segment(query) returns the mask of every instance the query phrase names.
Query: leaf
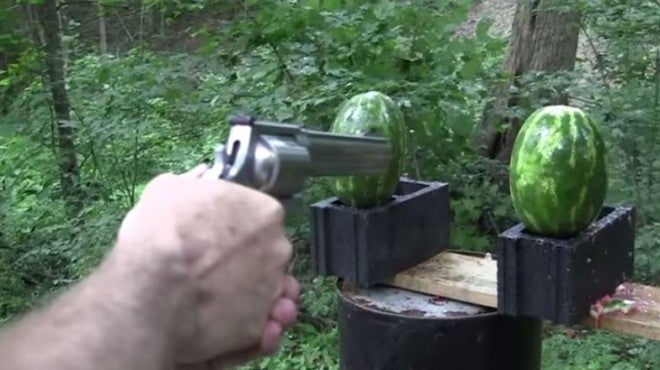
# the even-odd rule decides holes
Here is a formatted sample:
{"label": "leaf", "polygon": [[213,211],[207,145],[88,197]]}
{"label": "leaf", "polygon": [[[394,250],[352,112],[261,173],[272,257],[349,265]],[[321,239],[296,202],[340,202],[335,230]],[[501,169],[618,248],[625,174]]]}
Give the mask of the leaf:
{"label": "leaf", "polygon": [[468,62],[463,65],[460,71],[461,77],[465,79],[471,79],[477,76],[482,70],[482,59],[477,56],[478,55],[474,55],[469,58]]}
{"label": "leaf", "polygon": [[109,67],[105,65],[101,65],[97,71],[97,79],[99,84],[105,84],[109,82],[111,77],[111,72],[110,67]]}
{"label": "leaf", "polygon": [[482,41],[486,41],[491,39],[490,34],[489,36],[490,27],[492,26],[493,22],[490,18],[481,18],[477,23],[475,27],[475,35],[478,40]]}

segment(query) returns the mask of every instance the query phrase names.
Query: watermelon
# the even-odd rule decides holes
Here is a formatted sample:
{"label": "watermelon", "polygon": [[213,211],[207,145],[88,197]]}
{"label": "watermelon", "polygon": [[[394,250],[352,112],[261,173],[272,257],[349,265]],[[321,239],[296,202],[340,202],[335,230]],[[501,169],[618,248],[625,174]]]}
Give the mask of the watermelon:
{"label": "watermelon", "polygon": [[592,117],[579,108],[562,105],[552,105],[536,110],[524,122],[515,140],[510,163],[510,191],[516,214],[529,232],[550,237],[567,238],[575,235],[590,226],[598,216],[603,206],[607,192],[608,180],[606,161],[606,147],[598,126]]}
{"label": "watermelon", "polygon": [[392,146],[392,160],[389,167],[382,175],[363,175],[345,176],[334,179],[333,188],[335,194],[343,204],[359,208],[365,208],[383,205],[390,202],[398,184],[405,152],[405,124],[402,112],[396,104],[389,96],[377,91],[369,91],[353,96],[343,104],[332,124],[330,131],[334,133],[356,136],[375,135],[387,138]]}

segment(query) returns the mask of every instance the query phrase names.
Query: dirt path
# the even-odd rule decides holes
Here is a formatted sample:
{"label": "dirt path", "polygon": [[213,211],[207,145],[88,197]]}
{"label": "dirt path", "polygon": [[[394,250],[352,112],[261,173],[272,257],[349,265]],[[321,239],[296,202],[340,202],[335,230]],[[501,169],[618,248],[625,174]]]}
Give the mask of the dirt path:
{"label": "dirt path", "polygon": [[[515,12],[517,0],[482,0],[473,6],[469,19],[458,31],[461,34],[470,34],[480,19],[487,18],[493,22],[491,26],[491,35],[499,37],[508,37],[511,31],[511,27]],[[588,69],[589,61],[593,60],[594,54],[593,49],[584,33],[585,32],[581,32],[579,38],[579,42],[577,54],[578,61],[582,60],[585,64],[579,67]],[[600,47],[595,39],[596,47]]]}
{"label": "dirt path", "polygon": [[469,17],[469,21],[464,24],[459,31],[461,33],[471,33],[479,20],[485,18],[490,19],[493,23],[491,26],[491,32],[492,36],[505,37],[509,35],[517,1],[515,0],[484,0],[479,2],[473,7]]}

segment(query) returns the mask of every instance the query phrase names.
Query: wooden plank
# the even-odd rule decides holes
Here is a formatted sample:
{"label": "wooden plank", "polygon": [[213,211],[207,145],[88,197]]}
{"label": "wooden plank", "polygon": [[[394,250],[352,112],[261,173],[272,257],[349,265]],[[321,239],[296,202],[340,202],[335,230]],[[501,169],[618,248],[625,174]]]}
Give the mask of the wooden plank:
{"label": "wooden plank", "polygon": [[660,341],[660,288],[656,287],[632,283],[625,283],[612,297],[616,299],[627,299],[634,302],[634,309],[633,313],[624,314],[620,313],[612,313],[603,315],[597,320],[591,317],[587,318],[584,323],[588,327],[596,329],[601,329],[621,333],[635,335],[654,340]]}
{"label": "wooden plank", "polygon": [[396,275],[385,284],[405,289],[479,305],[493,308],[497,308],[497,264],[495,260],[486,257],[466,255],[450,252],[443,252],[428,260]]}
{"label": "wooden plank", "polygon": [[[436,296],[440,296],[464,302],[493,308],[497,308],[497,262],[487,257],[467,255],[451,252],[443,252],[428,260],[398,274],[384,283],[391,286]],[[649,339],[660,341],[660,288],[633,283],[628,283],[623,285],[621,290],[614,294],[613,298],[629,299],[635,302],[636,310],[627,314],[607,314],[596,320],[590,316],[585,319],[584,324],[590,328],[606,330],[619,333],[635,335]]]}

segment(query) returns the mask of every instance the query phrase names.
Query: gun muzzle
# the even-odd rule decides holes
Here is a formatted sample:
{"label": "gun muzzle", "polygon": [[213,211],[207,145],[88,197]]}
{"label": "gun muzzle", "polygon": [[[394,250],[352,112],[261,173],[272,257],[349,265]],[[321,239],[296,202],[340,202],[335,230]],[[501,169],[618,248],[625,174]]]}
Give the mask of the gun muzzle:
{"label": "gun muzzle", "polygon": [[305,180],[310,177],[335,176],[382,173],[389,167],[392,157],[391,146],[388,140],[380,137],[367,136],[363,137],[336,134],[306,129],[299,125],[258,121],[251,117],[240,116],[230,119],[231,128],[226,145],[221,145],[216,148],[215,163],[207,175],[209,177],[227,179],[256,189],[281,198],[288,198],[302,190]]}

